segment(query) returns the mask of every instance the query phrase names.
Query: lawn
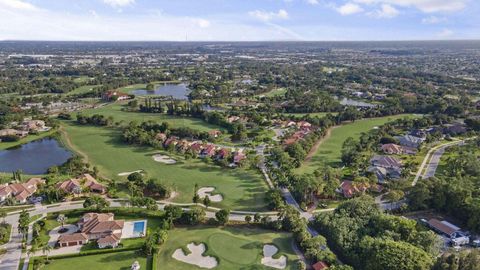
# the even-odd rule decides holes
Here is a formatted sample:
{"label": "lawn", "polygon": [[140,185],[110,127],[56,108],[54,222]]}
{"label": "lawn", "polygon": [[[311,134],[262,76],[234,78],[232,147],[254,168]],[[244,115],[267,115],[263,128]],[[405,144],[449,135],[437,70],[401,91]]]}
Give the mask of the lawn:
{"label": "lawn", "polygon": [[265,194],[267,187],[260,173],[239,168],[237,169],[221,168],[215,165],[206,164],[203,160],[196,159],[188,160],[168,154],[177,160],[176,164],[169,165],[157,162],[152,159],[152,155],[162,152],[148,147],[138,147],[125,144],[121,141],[120,131],[110,128],[105,128],[75,125],[71,122],[63,122],[63,128],[69,136],[63,136],[64,141],[67,137],[70,141],[66,140],[66,145],[78,153],[87,157],[88,161],[98,167],[102,176],[119,181],[125,181],[127,177],[119,177],[118,173],[140,170],[145,170],[149,178],[154,178],[166,183],[174,184],[178,192],[178,196],[173,199],[177,202],[190,203],[192,199],[195,182],[201,187],[211,186],[216,187],[216,191],[224,195],[224,201],[211,205],[221,207],[228,207],[233,210],[243,210],[258,211],[265,210]]}
{"label": "lawn", "polygon": [[134,261],[139,261],[142,270],[151,269],[151,267],[147,266],[147,258],[136,251],[126,251],[120,252],[76,257],[61,259],[53,259],[53,261],[41,269],[50,270],[61,270],[73,268],[77,270],[89,270],[93,269],[112,270],[127,270],[131,269],[131,266]]}
{"label": "lawn", "polygon": [[287,89],[285,88],[277,88],[268,92],[258,95],[259,96],[270,97],[283,96],[287,93]]}
{"label": "lawn", "polygon": [[328,165],[337,167],[341,166],[341,151],[343,143],[347,138],[351,137],[355,139],[358,139],[362,133],[367,132],[375,127],[377,127],[389,122],[405,117],[414,117],[414,115],[398,115],[394,116],[391,116],[359,120],[352,123],[345,124],[335,128],[331,131],[331,135],[323,141],[317,151],[309,162],[305,162],[301,167],[296,170],[297,173],[313,173],[320,165],[324,163]]}
{"label": "lawn", "polygon": [[82,114],[87,115],[99,114],[103,115],[107,117],[112,116],[116,122],[123,121],[126,123],[133,121],[137,121],[139,123],[151,120],[157,122],[167,122],[173,127],[188,127],[196,130],[203,131],[209,131],[213,129],[221,129],[220,127],[213,125],[207,123],[201,119],[194,118],[188,117],[177,116],[173,116],[165,114],[155,113],[147,113],[135,112],[121,111],[124,106],[128,101],[123,102],[118,102],[112,103],[102,107],[94,109],[89,109],[82,112]]}
{"label": "lawn", "polygon": [[206,255],[212,256],[217,258],[219,265],[214,269],[272,269],[262,265],[261,262],[263,245],[268,244],[274,244],[280,251],[273,257],[284,255],[287,257],[287,267],[284,269],[296,269],[295,261],[298,259],[291,247],[292,239],[290,234],[273,232],[259,229],[225,227],[227,228],[197,227],[192,228],[179,228],[169,231],[168,241],[160,248],[160,252],[156,263],[159,269],[173,269],[177,270],[190,269],[201,269],[193,265],[178,261],[172,258],[172,254],[179,248],[186,248],[187,245],[192,242],[205,244],[207,248]]}
{"label": "lawn", "polygon": [[91,91],[96,87],[101,86],[99,85],[83,85],[85,86],[81,86],[67,93],[67,95],[78,95],[87,93]]}

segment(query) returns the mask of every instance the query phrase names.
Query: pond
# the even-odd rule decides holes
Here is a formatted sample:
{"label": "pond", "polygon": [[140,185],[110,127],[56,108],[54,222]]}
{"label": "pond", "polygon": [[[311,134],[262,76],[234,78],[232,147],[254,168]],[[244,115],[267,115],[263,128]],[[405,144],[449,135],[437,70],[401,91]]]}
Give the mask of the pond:
{"label": "pond", "polygon": [[61,146],[57,140],[49,138],[35,141],[13,148],[1,151],[0,152],[0,172],[4,172],[9,173],[20,169],[23,173],[32,175],[45,174],[50,167],[62,165],[64,163],[72,156],[71,152]]}
{"label": "pond", "polygon": [[175,99],[188,99],[188,95],[190,92],[186,84],[164,84],[162,85],[158,85],[156,86],[157,88],[153,90],[139,89],[134,90],[129,92],[132,94],[140,96],[151,95],[166,96],[170,96],[174,98]]}

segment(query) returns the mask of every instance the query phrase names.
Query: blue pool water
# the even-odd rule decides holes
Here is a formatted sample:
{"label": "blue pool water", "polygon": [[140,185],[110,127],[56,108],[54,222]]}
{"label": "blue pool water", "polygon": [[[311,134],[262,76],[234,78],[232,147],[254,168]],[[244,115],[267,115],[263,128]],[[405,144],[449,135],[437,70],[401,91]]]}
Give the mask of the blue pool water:
{"label": "blue pool water", "polygon": [[133,230],[134,234],[139,235],[139,234],[143,234],[144,233],[145,225],[145,221],[138,221],[140,222],[135,222],[133,226]]}

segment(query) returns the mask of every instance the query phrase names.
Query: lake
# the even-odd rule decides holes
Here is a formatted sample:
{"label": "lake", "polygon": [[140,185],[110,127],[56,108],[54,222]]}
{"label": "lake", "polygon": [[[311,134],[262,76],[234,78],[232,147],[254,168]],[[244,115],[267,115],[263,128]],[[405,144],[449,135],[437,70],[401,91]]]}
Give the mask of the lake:
{"label": "lake", "polygon": [[48,138],[35,141],[10,149],[0,151],[0,172],[10,173],[17,170],[21,170],[23,173],[32,175],[45,174],[49,167],[61,165],[67,161],[72,155],[72,153],[60,145],[57,140]]}
{"label": "lake", "polygon": [[156,85],[157,88],[153,90],[139,89],[131,91],[129,92],[132,94],[140,96],[150,95],[167,96],[171,96],[175,99],[188,99],[188,95],[190,92],[186,84],[165,84],[161,85]]}

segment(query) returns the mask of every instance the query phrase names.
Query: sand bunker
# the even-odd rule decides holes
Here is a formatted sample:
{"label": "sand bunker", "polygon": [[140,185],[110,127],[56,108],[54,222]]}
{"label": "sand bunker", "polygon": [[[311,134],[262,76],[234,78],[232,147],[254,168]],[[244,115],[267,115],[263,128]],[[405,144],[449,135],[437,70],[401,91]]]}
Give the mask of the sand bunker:
{"label": "sand bunker", "polygon": [[125,172],[119,173],[118,176],[129,176],[131,174],[135,173],[139,173],[143,171],[144,170],[135,170],[137,171]]}
{"label": "sand bunker", "polygon": [[278,248],[276,246],[272,245],[264,245],[263,250],[263,258],[261,259],[261,263],[266,266],[278,269],[282,269],[286,268],[287,262],[287,258],[283,255],[278,258],[279,259],[274,259],[273,256],[278,252]]}
{"label": "sand bunker", "polygon": [[206,198],[204,197],[208,196],[211,202],[219,202],[223,200],[223,196],[219,194],[215,195],[211,195],[211,193],[216,189],[213,187],[201,187],[197,192],[197,193],[201,199]]}
{"label": "sand bunker", "polygon": [[159,162],[167,164],[175,164],[176,162],[177,161],[173,159],[168,156],[159,154],[155,154],[157,155],[153,155],[152,158],[157,162]]}
{"label": "sand bunker", "polygon": [[186,256],[182,249],[176,249],[172,256],[176,260],[190,264],[195,265],[201,268],[211,269],[217,266],[218,263],[215,257],[205,256],[202,255],[206,249],[204,244],[195,245],[194,243],[191,243],[186,246],[192,252]]}

